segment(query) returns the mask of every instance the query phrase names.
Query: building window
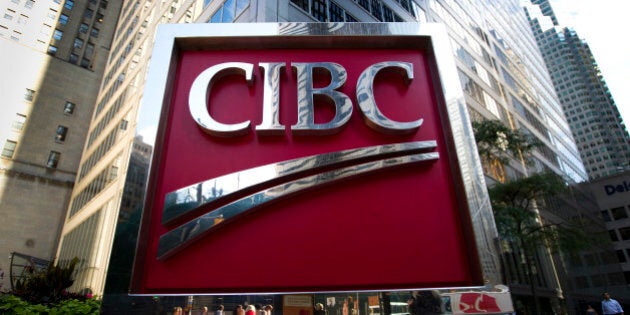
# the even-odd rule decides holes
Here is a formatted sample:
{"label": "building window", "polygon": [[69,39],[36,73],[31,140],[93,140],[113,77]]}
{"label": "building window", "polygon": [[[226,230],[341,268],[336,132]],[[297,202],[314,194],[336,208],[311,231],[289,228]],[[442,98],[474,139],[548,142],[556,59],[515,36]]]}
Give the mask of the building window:
{"label": "building window", "polygon": [[74,103],[70,102],[66,102],[64,106],[64,114],[71,115],[73,114],[76,106]]}
{"label": "building window", "polygon": [[595,287],[604,287],[602,286],[606,285],[606,279],[605,275],[601,274],[596,274],[598,275],[592,275],[591,278],[591,282],[594,288]]}
{"label": "building window", "polygon": [[586,276],[579,276],[574,278],[576,287],[580,289],[588,288],[589,286],[588,280]]}
{"label": "building window", "polygon": [[627,260],[626,258],[623,250],[616,250],[617,256],[619,262],[622,263],[626,262]]}
{"label": "building window", "polygon": [[62,39],[63,35],[63,31],[56,29],[53,34],[53,38],[58,41]]}
{"label": "building window", "polygon": [[25,93],[24,96],[24,100],[31,102],[33,101],[35,93],[35,91],[27,88]]}
{"label": "building window", "polygon": [[12,123],[11,127],[13,131],[17,132],[21,132],[23,129],[24,125],[26,121],[26,116],[21,114],[16,114],[15,120]]}
{"label": "building window", "polygon": [[79,38],[75,38],[73,45],[73,47],[77,49],[81,49],[83,46],[84,42],[83,40]]}
{"label": "building window", "polygon": [[94,50],[94,45],[93,45],[89,43],[86,46],[86,48],[84,54],[85,57],[90,58],[92,57]]}
{"label": "building window", "polygon": [[4,144],[1,156],[4,158],[9,158],[9,159],[13,157],[17,144],[17,142],[9,140],[6,140],[5,144]]}
{"label": "building window", "polygon": [[611,273],[607,274],[607,278],[609,286],[610,285],[622,285],[626,284],[624,275],[620,272],[614,272],[616,273]]}
{"label": "building window", "polygon": [[84,34],[88,32],[89,27],[88,24],[84,23],[81,23],[79,28],[79,32]]}
{"label": "building window", "polygon": [[74,5],[74,1],[72,0],[66,0],[64,6],[64,8],[68,10],[72,10]]}
{"label": "building window", "polygon": [[311,15],[317,20],[321,22],[323,22],[327,21],[327,8],[326,1],[324,0],[312,0],[311,9]]}
{"label": "building window", "polygon": [[52,168],[57,168],[59,161],[61,153],[56,151],[51,151],[49,154],[48,160],[47,163],[47,167]]}
{"label": "building window", "polygon": [[604,221],[607,222],[611,221],[611,217],[607,210],[603,210],[602,212],[601,210],[601,214]]}
{"label": "building window", "polygon": [[95,28],[92,28],[91,32],[91,36],[94,37],[98,37],[99,33],[99,29]]}
{"label": "building window", "polygon": [[30,9],[34,6],[35,1],[33,0],[27,0],[25,3],[24,7]]}
{"label": "building window", "polygon": [[330,10],[329,8],[330,19],[329,17],[330,22],[342,22],[344,21],[345,11],[343,9],[333,2],[329,2]]}
{"label": "building window", "polygon": [[57,128],[55,137],[55,141],[60,142],[64,142],[66,139],[68,128],[64,126],[60,125]]}
{"label": "building window", "polygon": [[309,12],[309,0],[291,0],[291,2],[295,4],[302,9],[307,12]]}
{"label": "building window", "polygon": [[249,4],[249,0],[239,0],[235,1],[226,1],[212,16],[210,22],[213,23],[222,23],[220,22],[226,23],[233,22],[244,10]]}
{"label": "building window", "polygon": [[55,19],[57,15],[57,11],[53,9],[49,9],[49,10],[46,16],[48,19],[53,20]]}
{"label": "building window", "polygon": [[81,61],[80,66],[84,68],[90,68],[90,65],[91,63],[89,59],[83,58]]}
{"label": "building window", "polygon": [[86,9],[84,14],[84,18],[89,19],[91,19],[93,16],[94,11],[90,9]]}
{"label": "building window", "polygon": [[58,49],[56,46],[50,45],[48,48],[47,53],[54,56],[54,54],[55,56]]}
{"label": "building window", "polygon": [[67,15],[63,14],[62,13],[59,17],[59,23],[62,25],[66,25],[68,23],[69,17]]}
{"label": "building window", "polygon": [[623,219],[628,217],[624,207],[619,207],[611,209],[611,212],[614,220],[618,220]]}
{"label": "building window", "polygon": [[18,18],[18,24],[27,24],[29,19],[29,17],[25,15],[20,15]]}
{"label": "building window", "polygon": [[620,240],[619,239],[617,235],[615,230],[613,229],[614,230],[609,230],[609,236],[611,240],[611,241],[615,242]]}
{"label": "building window", "polygon": [[69,62],[75,64],[78,62],[78,55],[76,54],[71,54],[69,58]]}
{"label": "building window", "polygon": [[622,240],[630,240],[630,227],[619,228],[619,233]]}

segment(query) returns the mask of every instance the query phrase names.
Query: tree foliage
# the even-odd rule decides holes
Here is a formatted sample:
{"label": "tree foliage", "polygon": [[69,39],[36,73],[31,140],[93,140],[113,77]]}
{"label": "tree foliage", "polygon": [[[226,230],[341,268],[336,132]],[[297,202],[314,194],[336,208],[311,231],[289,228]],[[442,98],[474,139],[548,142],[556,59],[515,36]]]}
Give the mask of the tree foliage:
{"label": "tree foliage", "polygon": [[98,314],[100,309],[100,301],[94,298],[79,294],[66,292],[66,289],[70,287],[74,282],[73,277],[74,270],[78,262],[78,258],[74,258],[69,263],[62,266],[56,265],[51,262],[46,268],[39,270],[32,266],[28,266],[25,268],[21,278],[16,281],[14,289],[10,294],[0,295],[0,314],[14,314],[18,315],[25,314],[48,314],[52,315],[63,314]]}
{"label": "tree foliage", "polygon": [[[497,227],[501,240],[510,244],[522,254],[526,262],[525,271],[530,283],[530,288],[536,314],[541,314],[541,306],[537,296],[534,276],[536,267],[535,263],[539,250],[545,248],[555,251],[575,252],[584,249],[590,245],[590,241],[579,219],[556,222],[546,221],[539,215],[540,211],[545,211],[546,201],[555,198],[561,198],[568,188],[558,175],[551,173],[538,173],[526,177],[509,180],[503,183],[498,182],[488,189]],[[507,127],[499,121],[493,120],[472,123],[479,153],[483,160],[488,161],[498,160],[504,164],[509,164],[510,159],[517,159],[529,164],[532,151],[541,143]]]}
{"label": "tree foliage", "polygon": [[521,157],[527,162],[533,149],[540,146],[540,142],[517,131],[513,130],[498,120],[485,120],[480,122],[473,122],[472,124],[479,154],[483,159],[490,160],[497,159],[506,165],[511,158],[517,158]]}
{"label": "tree foliage", "polygon": [[78,258],[74,257],[66,266],[61,266],[55,265],[52,261],[45,269],[37,270],[34,268],[26,268],[22,278],[16,281],[13,294],[33,303],[55,303],[64,298],[65,290],[73,284],[73,274],[75,267],[78,262]]}
{"label": "tree foliage", "polygon": [[100,309],[100,302],[96,299],[92,298],[84,300],[85,301],[75,299],[63,300],[57,304],[49,305],[30,303],[14,295],[7,294],[0,296],[0,314],[7,315],[21,315],[44,314],[56,315],[69,314],[98,314]]}
{"label": "tree foliage", "polygon": [[544,200],[548,198],[558,198],[567,191],[567,187],[559,176],[553,173],[538,173],[531,176],[510,181],[489,188],[489,193],[499,233],[503,240],[520,243],[530,251],[540,246],[546,246],[554,251],[574,252],[586,248],[589,244],[589,238],[585,233],[582,223],[579,219],[566,221],[559,223],[542,222],[536,213],[536,208],[544,210]]}

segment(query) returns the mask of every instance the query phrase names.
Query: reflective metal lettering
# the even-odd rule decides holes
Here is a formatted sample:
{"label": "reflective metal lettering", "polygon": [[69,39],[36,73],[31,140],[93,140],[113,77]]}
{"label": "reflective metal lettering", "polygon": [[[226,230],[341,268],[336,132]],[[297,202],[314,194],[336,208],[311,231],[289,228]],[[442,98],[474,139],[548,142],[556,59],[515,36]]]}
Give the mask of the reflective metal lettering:
{"label": "reflective metal lettering", "polygon": [[218,122],[211,117],[208,111],[208,106],[207,102],[213,83],[217,80],[226,75],[235,74],[243,74],[251,86],[253,75],[253,64],[238,62],[228,62],[215,65],[203,71],[194,81],[191,87],[189,95],[189,106],[190,112],[196,123],[207,133],[214,136],[225,137],[231,137],[246,134],[250,131],[250,120],[235,124],[225,124]]}
{"label": "reflective metal lettering", "polygon": [[379,71],[388,68],[394,68],[402,70],[407,84],[413,79],[413,66],[411,63],[395,61],[388,61],[375,64],[364,70],[357,81],[356,91],[358,103],[365,120],[366,124],[375,130],[383,133],[399,135],[400,134],[408,134],[416,131],[422,123],[424,119],[420,119],[410,122],[401,122],[392,120],[386,117],[379,109],[375,101],[373,84],[375,78]]}
{"label": "reflective metal lettering", "polygon": [[[352,103],[349,97],[345,94],[336,90],[342,87],[347,79],[347,75],[345,70],[340,64],[325,62],[317,63],[291,63],[292,67],[296,69],[297,73],[298,99],[298,120],[296,124],[291,127],[293,133],[300,135],[321,135],[338,133],[341,129],[350,118],[352,113]],[[335,108],[335,115],[332,120],[326,123],[318,124],[315,123],[315,97],[324,98],[324,100],[331,101]],[[313,88],[313,79],[314,71],[324,70],[328,72],[331,78],[331,82],[328,86],[321,88]]]}
{"label": "reflective metal lettering", "polygon": [[280,78],[281,72],[285,67],[285,63],[259,63],[259,66],[264,74],[264,80],[263,109],[262,122],[256,126],[256,132],[261,135],[281,135],[284,133],[285,127],[279,123],[279,119],[280,103],[279,105],[280,89]]}
{"label": "reflective metal lettering", "polygon": [[[325,135],[338,133],[350,119],[353,109],[352,102],[348,96],[337,90],[344,86],[347,79],[346,70],[340,64],[329,62],[318,62],[316,63],[292,63],[291,67],[295,69],[297,78],[297,123],[291,126],[292,133],[299,135]],[[189,109],[196,123],[208,134],[221,137],[231,137],[247,134],[250,130],[251,120],[233,124],[223,124],[212,118],[208,111],[208,99],[213,83],[228,74],[242,74],[251,86],[253,79],[253,64],[238,62],[227,62],[210,67],[202,72],[193,82],[189,95]],[[399,71],[408,85],[413,78],[413,65],[407,62],[393,61],[375,63],[363,71],[357,80],[356,89],[357,101],[366,124],[376,131],[388,134],[401,135],[415,132],[423,122],[422,118],[413,121],[403,122],[390,119],[381,112],[376,102],[374,94],[374,80],[380,71],[388,68]],[[280,78],[286,64],[264,62],[259,64],[263,78],[263,102],[262,121],[255,128],[258,135],[283,135],[286,127],[280,123]],[[334,108],[334,116],[330,121],[323,123],[315,123],[315,101],[331,103]],[[320,88],[314,88],[314,76],[319,72],[325,72],[330,78],[330,85]]]}

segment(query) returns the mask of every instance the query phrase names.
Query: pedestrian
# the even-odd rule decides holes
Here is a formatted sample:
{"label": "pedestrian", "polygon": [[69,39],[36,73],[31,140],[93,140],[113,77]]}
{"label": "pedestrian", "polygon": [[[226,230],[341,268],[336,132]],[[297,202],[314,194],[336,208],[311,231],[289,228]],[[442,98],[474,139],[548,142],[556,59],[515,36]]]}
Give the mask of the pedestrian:
{"label": "pedestrian", "polygon": [[605,315],[624,315],[624,312],[620,304],[616,300],[611,298],[609,293],[605,292],[607,293],[603,293],[604,299],[602,302],[602,314]]}
{"label": "pedestrian", "polygon": [[256,315],[256,309],[253,305],[249,304],[246,308],[245,315]]}
{"label": "pedestrian", "polygon": [[272,315],[273,306],[271,305],[267,305],[264,307],[265,315]]}
{"label": "pedestrian", "polygon": [[322,303],[317,303],[315,306],[314,315],[326,315],[326,310],[325,312],[324,307]]}
{"label": "pedestrian", "polygon": [[219,305],[216,307],[215,314],[216,315],[223,315],[224,307],[224,305]]}
{"label": "pedestrian", "polygon": [[237,305],[233,313],[233,315],[245,315],[245,310],[244,310],[242,305],[238,304],[240,305]]}

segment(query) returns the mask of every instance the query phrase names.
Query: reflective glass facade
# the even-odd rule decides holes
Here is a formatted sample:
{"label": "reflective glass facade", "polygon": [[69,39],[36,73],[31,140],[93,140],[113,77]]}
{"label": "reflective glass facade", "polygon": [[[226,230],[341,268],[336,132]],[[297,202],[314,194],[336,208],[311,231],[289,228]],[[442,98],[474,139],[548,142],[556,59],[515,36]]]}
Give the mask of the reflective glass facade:
{"label": "reflective glass facade", "polygon": [[573,29],[559,26],[548,1],[541,1],[541,7],[530,7],[528,12],[534,32],[561,103],[589,177],[595,179],[622,172],[630,168],[630,136],[610,92],[587,43],[579,37]]}

